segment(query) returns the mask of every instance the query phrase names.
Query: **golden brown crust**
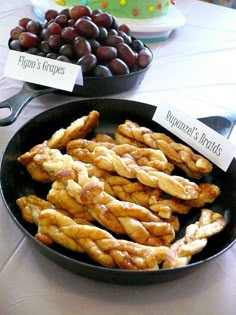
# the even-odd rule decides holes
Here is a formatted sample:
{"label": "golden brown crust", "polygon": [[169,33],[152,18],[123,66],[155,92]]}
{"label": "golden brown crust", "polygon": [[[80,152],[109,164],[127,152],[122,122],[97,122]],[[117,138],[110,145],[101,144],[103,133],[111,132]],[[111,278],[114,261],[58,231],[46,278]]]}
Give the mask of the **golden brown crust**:
{"label": "golden brown crust", "polygon": [[[73,180],[68,180],[66,188],[69,194],[74,197],[78,203],[87,205],[88,212],[103,226],[117,234],[126,234],[133,240],[140,244],[159,245],[169,244],[174,238],[175,232],[171,224],[163,221],[157,216],[144,207],[128,202],[121,201],[116,199],[105,192],[103,187],[97,178],[87,178],[85,185],[81,186],[79,178],[77,183]],[[153,224],[145,224],[148,222]],[[163,232],[159,232],[161,228]]]}
{"label": "golden brown crust", "polygon": [[173,243],[170,247],[175,255],[175,259],[170,261],[168,259],[163,263],[163,268],[173,268],[182,266],[187,264],[190,260],[191,256],[202,251],[207,244],[208,238],[220,232],[225,228],[226,222],[221,214],[212,211],[212,210],[205,208],[201,210],[201,215],[198,221],[193,224],[187,225],[185,236],[179,240]]}
{"label": "golden brown crust", "polygon": [[42,210],[50,208],[54,208],[54,205],[51,203],[34,195],[27,195],[29,196],[24,196],[17,199],[16,203],[21,211],[22,216],[24,220],[30,223],[35,223],[37,226],[38,222],[38,218],[39,214]]}
{"label": "golden brown crust", "polygon": [[172,253],[169,248],[164,246],[156,247],[145,246],[129,241],[115,239],[109,232],[94,226],[88,225],[80,225],[73,220],[51,209],[40,212],[38,234],[36,235],[37,239],[49,238],[61,245],[71,250],[86,253],[94,260],[106,267],[117,267],[129,270],[145,270],[158,269],[158,265],[167,258],[171,260]]}
{"label": "golden brown crust", "polygon": [[97,111],[92,111],[86,116],[84,116],[79,118],[71,123],[66,129],[62,128],[56,131],[51,137],[48,141],[48,147],[53,148],[60,149],[64,149],[69,141],[75,139],[83,138],[89,134],[98,124],[99,114]]}

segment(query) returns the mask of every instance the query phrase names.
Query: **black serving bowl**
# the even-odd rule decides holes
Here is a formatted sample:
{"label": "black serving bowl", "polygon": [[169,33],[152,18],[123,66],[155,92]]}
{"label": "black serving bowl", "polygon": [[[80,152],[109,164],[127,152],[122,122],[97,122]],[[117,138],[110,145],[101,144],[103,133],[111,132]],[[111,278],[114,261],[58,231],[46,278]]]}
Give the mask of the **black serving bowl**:
{"label": "black serving bowl", "polygon": [[[97,280],[111,283],[128,284],[148,284],[173,280],[184,276],[222,254],[235,243],[236,233],[236,163],[234,159],[226,173],[215,166],[213,172],[201,180],[214,183],[220,186],[222,193],[210,207],[213,210],[222,214],[227,222],[225,229],[220,233],[210,238],[202,252],[193,256],[188,266],[179,268],[151,271],[132,271],[102,267],[91,261],[86,254],[78,254],[56,245],[48,247],[40,243],[34,238],[37,228],[23,220],[15,201],[19,197],[30,194],[35,194],[45,199],[49,186],[45,184],[41,184],[33,181],[23,166],[17,161],[17,157],[29,150],[33,145],[41,143],[52,135],[59,128],[68,126],[75,119],[87,114],[92,110],[98,110],[100,114],[100,123],[94,132],[104,132],[112,135],[117,125],[128,119],[132,120],[157,132],[163,132],[180,142],[171,134],[157,123],[152,120],[156,107],[151,105],[133,101],[113,99],[90,99],[64,104],[46,111],[33,118],[17,131],[6,147],[2,155],[0,180],[2,197],[7,210],[18,227],[39,251],[57,264],[74,273]],[[181,229],[177,237],[184,233],[185,227],[198,219],[199,209],[181,217]],[[203,121],[207,124],[207,118]]]}

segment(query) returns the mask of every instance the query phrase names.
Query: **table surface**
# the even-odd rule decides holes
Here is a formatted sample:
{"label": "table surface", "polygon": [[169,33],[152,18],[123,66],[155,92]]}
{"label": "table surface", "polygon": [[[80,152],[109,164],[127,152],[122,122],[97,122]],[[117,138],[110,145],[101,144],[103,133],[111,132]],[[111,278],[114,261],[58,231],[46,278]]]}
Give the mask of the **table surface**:
{"label": "table surface", "polygon": [[[235,314],[236,304],[236,244],[221,256],[190,274],[176,281],[145,286],[126,286],[101,283],[71,273],[54,264],[33,248],[31,244],[18,229],[8,214],[0,198],[0,315],[23,315],[51,314],[64,315],[81,313],[85,315],[102,314],[141,314],[199,314],[208,315]],[[198,1],[179,0],[177,6],[186,18],[186,24],[173,31],[167,41],[148,44],[154,54],[154,62],[141,85],[134,90],[112,96],[116,98],[137,100],[152,104],[166,100],[194,117],[200,117],[218,114],[222,115],[236,109],[236,94],[235,90],[236,78],[236,10]],[[0,5],[0,102],[15,94],[21,89],[22,82],[4,77],[4,67],[8,52],[7,44],[10,30],[24,16],[34,16],[30,0],[13,1],[9,0]],[[27,121],[38,113],[60,104],[79,99],[79,97],[50,94],[32,100],[24,109],[15,123],[0,130],[0,153],[15,131]],[[236,134],[234,130],[229,141],[236,143]]]}

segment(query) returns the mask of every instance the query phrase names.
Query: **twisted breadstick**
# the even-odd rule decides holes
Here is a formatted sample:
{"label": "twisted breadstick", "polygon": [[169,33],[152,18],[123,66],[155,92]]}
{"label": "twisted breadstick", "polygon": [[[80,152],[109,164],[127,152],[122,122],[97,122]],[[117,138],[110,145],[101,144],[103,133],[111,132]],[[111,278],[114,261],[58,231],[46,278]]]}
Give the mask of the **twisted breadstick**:
{"label": "twisted breadstick", "polygon": [[212,203],[219,196],[220,192],[220,188],[214,184],[204,183],[200,183],[199,186],[200,191],[199,192],[199,196],[197,199],[187,200],[182,200],[175,198],[166,199],[160,196],[159,199],[151,198],[149,199],[150,205],[147,207],[151,210],[158,213],[161,218],[169,218],[172,213],[186,214],[194,207],[204,207],[206,203]]}
{"label": "twisted breadstick", "polygon": [[56,131],[51,137],[48,141],[48,147],[53,148],[60,149],[64,149],[66,145],[70,140],[74,139],[83,138],[89,134],[98,124],[99,114],[97,111],[92,111],[86,116],[84,116],[79,118],[70,124],[66,129],[62,128]]}
{"label": "twisted breadstick", "polygon": [[226,222],[221,214],[216,213],[209,209],[201,209],[201,215],[198,221],[191,225],[187,226],[185,236],[179,240],[175,241],[170,247],[174,254],[175,252],[175,259],[167,260],[163,263],[163,268],[174,268],[186,265],[190,260],[193,255],[202,251],[207,244],[208,238],[220,232],[225,228]]}
{"label": "twisted breadstick", "polygon": [[40,211],[38,231],[36,238],[43,243],[47,238],[51,239],[62,246],[74,251],[83,252],[87,253],[93,260],[106,267],[117,267],[129,270],[154,270],[158,269],[160,264],[166,259],[170,260],[173,255],[170,249],[164,246],[154,247],[142,245],[129,241],[115,239],[109,232],[94,226],[77,224],[75,221],[52,209]]}
{"label": "twisted breadstick", "polygon": [[[198,198],[199,193],[199,189],[198,185],[190,181],[179,176],[171,176],[162,172],[156,171],[153,167],[140,166],[133,162],[133,158],[129,156],[126,156],[122,158],[116,154],[113,150],[110,150],[105,147],[100,146],[100,147],[95,148],[94,153],[95,156],[94,163],[98,167],[107,171],[117,172],[119,175],[130,178],[137,178],[141,183],[154,188],[160,187],[159,188],[173,196],[186,200]],[[73,159],[70,155],[66,154],[63,155],[59,150],[48,148],[46,141],[42,144],[36,146],[26,153],[18,158],[19,161],[26,166],[27,170],[31,175],[34,180],[39,180],[43,182],[53,182],[60,173],[69,178],[75,178],[76,174],[73,168],[75,163]]]}
{"label": "twisted breadstick", "polygon": [[[85,215],[81,215],[81,213],[77,211],[73,213],[70,209],[57,207],[57,205],[48,201],[45,200],[35,195],[27,195],[29,196],[24,196],[19,198],[16,200],[16,204],[17,204],[25,221],[38,225],[38,218],[41,211],[47,209],[54,209],[62,214],[71,218],[78,223],[83,224],[91,224],[85,219]],[[91,215],[89,218],[91,219]],[[87,216],[89,215],[88,213]]]}
{"label": "twisted breadstick", "polygon": [[158,188],[152,188],[142,184],[136,180],[135,182],[123,177],[115,175],[109,172],[103,171],[95,166],[84,164],[87,166],[89,177],[95,176],[104,182],[104,190],[112,196],[121,200],[135,203],[147,208],[157,213],[159,217],[167,219],[172,217],[172,213],[187,214],[192,207],[203,207],[207,203],[212,203],[220,195],[220,188],[214,184],[206,183],[199,183],[199,196],[197,199],[189,200],[182,200],[175,198],[169,198],[169,199],[162,197],[162,191]]}
{"label": "twisted breadstick", "polygon": [[[57,173],[62,170],[64,170],[64,173],[70,178],[76,176],[75,172],[73,170],[73,161],[72,157],[68,155],[64,155],[57,149],[50,149],[47,145],[46,141],[41,144],[35,146],[28,152],[18,157],[18,161],[25,166],[29,174],[31,175],[32,179],[41,182],[53,182],[56,178]],[[49,164],[49,167],[46,166]]]}
{"label": "twisted breadstick", "polygon": [[[59,150],[53,149],[57,152],[56,159],[52,160],[49,157],[49,160],[40,159],[42,163],[41,167],[50,174],[51,178],[58,179],[67,183],[66,189],[70,196],[72,196],[80,204],[75,207],[73,202],[66,196],[64,191],[55,193],[56,188],[48,194],[51,201],[56,202],[57,206],[65,208],[68,207],[70,211],[76,210],[78,216],[80,212],[83,218],[89,217],[84,210],[83,205],[87,203],[85,199],[89,199],[90,206],[88,211],[98,222],[115,232],[121,234],[127,233],[130,237],[140,243],[155,244],[169,243],[173,240],[175,233],[172,225],[166,222],[161,222],[160,218],[153,214],[146,208],[131,203],[119,201],[103,191],[105,186],[98,179],[94,178],[89,179],[87,168],[81,162],[73,160],[71,156],[67,155],[62,155]],[[69,181],[67,180],[78,176],[78,184],[73,180]],[[57,183],[54,188],[58,186],[62,187]],[[61,198],[63,195],[65,199]]]}
{"label": "twisted breadstick", "polygon": [[149,128],[141,127],[137,124],[127,119],[124,124],[119,125],[117,129],[115,134],[115,138],[118,142],[122,141],[124,144],[126,137],[129,144],[132,138],[139,143],[143,143],[149,147],[156,149],[160,149],[166,156],[171,162],[180,168],[190,177],[196,178],[200,178],[204,174],[212,172],[212,164],[206,159],[200,155],[194,153],[188,146],[178,143],[174,142],[171,138],[166,135],[162,133],[154,133]]}
{"label": "twisted breadstick", "polygon": [[115,145],[114,143],[108,142],[98,142],[85,139],[77,139],[68,142],[66,148],[66,153],[70,155],[75,159],[79,160],[85,163],[93,163],[94,157],[94,156],[93,152],[96,147],[101,146],[101,145],[110,149],[112,149]]}
{"label": "twisted breadstick", "polygon": [[198,198],[199,194],[199,188],[197,184],[179,176],[172,176],[163,172],[158,171],[152,167],[144,166],[140,166],[134,162],[132,157],[126,155],[125,157],[121,157],[113,150],[109,150],[108,148],[100,146],[95,148],[94,152],[94,164],[100,168],[111,172],[115,172],[121,176],[128,178],[136,178],[142,183],[147,186],[155,188],[159,188],[172,196],[185,200],[194,199]]}
{"label": "twisted breadstick", "polygon": [[89,213],[86,206],[77,202],[76,201],[68,192],[66,189],[66,183],[62,181],[54,181],[51,188],[48,193],[47,196],[47,200],[53,204],[55,208],[60,209],[64,209],[68,212],[68,216],[72,217],[73,219],[76,218],[84,219],[85,220],[90,221],[94,220],[93,216]]}
{"label": "twisted breadstick", "polygon": [[86,163],[93,163],[96,157],[98,161],[99,154],[103,154],[103,149],[105,148],[109,149],[110,154],[114,153],[121,158],[125,158],[129,159],[129,163],[135,165],[151,167],[151,168],[165,172],[169,174],[173,171],[173,164],[169,163],[162,151],[149,148],[138,148],[134,146],[126,144],[118,145],[108,142],[96,142],[91,140],[81,139],[71,141],[67,144],[67,148],[66,152],[74,158]]}
{"label": "twisted breadstick", "polygon": [[34,195],[27,195],[29,196],[24,196],[17,199],[16,203],[21,211],[22,216],[25,221],[31,223],[38,225],[38,218],[39,214],[42,210],[47,209],[49,208],[54,209],[54,205],[53,204]]}
{"label": "twisted breadstick", "polygon": [[93,139],[92,140],[96,142],[98,142],[118,144],[116,140],[110,136],[106,134],[102,133],[97,133]]}
{"label": "twisted breadstick", "polygon": [[67,180],[66,188],[69,194],[79,203],[87,206],[89,212],[101,225],[118,234],[126,234],[133,240],[138,243],[155,246],[160,245],[167,245],[174,239],[175,235],[174,229],[170,223],[162,221],[159,217],[153,214],[147,209],[133,203],[120,201],[103,191],[102,183],[96,178],[92,178],[85,181],[84,178],[80,179],[80,176],[84,177],[81,170],[78,174],[78,182],[71,180]]}

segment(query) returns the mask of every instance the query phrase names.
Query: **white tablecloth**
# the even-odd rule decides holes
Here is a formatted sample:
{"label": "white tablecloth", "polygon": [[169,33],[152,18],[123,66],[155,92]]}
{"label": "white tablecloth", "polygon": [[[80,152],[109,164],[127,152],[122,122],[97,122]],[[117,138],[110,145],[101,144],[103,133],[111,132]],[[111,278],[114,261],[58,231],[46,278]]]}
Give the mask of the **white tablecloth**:
{"label": "white tablecloth", "polygon": [[[0,315],[37,315],[42,314],[53,315],[84,314],[82,315],[117,314],[141,315],[146,314],[174,314],[233,315],[236,311],[236,245],[221,256],[182,279],[167,283],[144,286],[129,286],[113,285],[97,282],[71,273],[59,267],[36,251],[11,220],[0,198]],[[178,0],[178,7],[186,18],[186,24],[172,32],[170,37],[167,41],[149,44],[154,54],[154,61],[143,82],[137,89],[113,97],[143,101],[147,103],[156,104],[164,99],[195,117],[201,117],[216,114],[223,114],[236,109],[236,61],[236,10],[226,8],[198,1]],[[8,51],[7,45],[10,29],[16,25],[19,19],[25,16],[34,16],[30,0],[13,1],[9,0],[0,3],[0,102],[10,97],[20,90],[22,82],[4,77],[3,73]],[[20,116],[14,124],[0,129],[0,152],[18,128],[36,114],[56,105],[80,98],[51,94],[34,99],[23,110]],[[236,132],[234,131],[231,137],[232,142],[236,143]]]}

